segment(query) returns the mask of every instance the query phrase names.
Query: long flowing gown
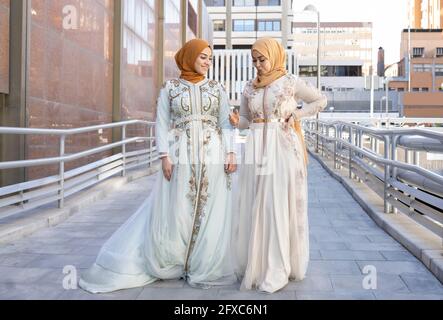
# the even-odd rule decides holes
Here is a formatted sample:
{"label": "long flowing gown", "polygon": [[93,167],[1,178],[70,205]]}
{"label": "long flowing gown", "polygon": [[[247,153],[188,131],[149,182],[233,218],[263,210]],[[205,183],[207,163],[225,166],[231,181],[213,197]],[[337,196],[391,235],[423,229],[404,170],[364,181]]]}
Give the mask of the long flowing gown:
{"label": "long flowing gown", "polygon": [[[327,101],[320,91],[294,75],[286,75],[264,88],[255,89],[251,81],[245,87],[240,109],[240,128],[250,128],[246,141],[242,164],[240,168],[238,225],[234,230],[233,238],[236,244],[236,256],[237,272],[242,278],[241,290],[255,289],[271,293],[283,288],[290,280],[302,280],[305,276],[309,260],[309,234],[307,210],[307,171],[302,140],[293,129],[279,119],[286,119],[293,113],[298,119],[316,114],[325,108]],[[303,109],[298,109],[297,104],[301,100],[305,102]],[[256,119],[269,119],[265,122],[257,123]]]}
{"label": "long flowing gown", "polygon": [[226,285],[235,283],[237,279],[233,268],[231,244],[231,186],[230,176],[225,173],[224,164],[226,153],[232,151],[233,146],[230,135],[229,108],[226,94],[222,86],[214,81],[205,80],[196,84],[180,79],[165,82],[159,97],[156,130],[157,147],[160,154],[169,154],[174,164],[173,174],[169,183],[159,171],[153,192],[125,224],[121,226],[103,246],[93,266],[82,275],[79,284],[81,288],[94,293],[112,292],[117,290],[144,286],[160,279],[174,279],[185,278],[190,285],[205,288],[215,285]]}

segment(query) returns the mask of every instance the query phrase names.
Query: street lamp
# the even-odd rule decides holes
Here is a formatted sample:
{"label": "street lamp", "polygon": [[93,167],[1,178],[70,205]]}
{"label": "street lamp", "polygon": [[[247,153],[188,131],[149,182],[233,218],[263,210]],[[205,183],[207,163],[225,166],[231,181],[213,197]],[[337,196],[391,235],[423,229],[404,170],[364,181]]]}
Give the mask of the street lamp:
{"label": "street lamp", "polygon": [[[303,11],[306,12],[312,12],[317,14],[317,33],[318,37],[317,50],[317,87],[320,91],[321,89],[320,76],[321,74],[320,57],[320,44],[321,46],[320,39],[321,41],[320,34],[320,13],[316,8],[316,7],[310,4],[305,7]],[[317,121],[315,122],[317,123],[316,127],[317,133],[316,148],[315,150],[317,154],[319,151],[319,137],[318,133],[319,127],[319,114],[317,114],[316,117]]]}

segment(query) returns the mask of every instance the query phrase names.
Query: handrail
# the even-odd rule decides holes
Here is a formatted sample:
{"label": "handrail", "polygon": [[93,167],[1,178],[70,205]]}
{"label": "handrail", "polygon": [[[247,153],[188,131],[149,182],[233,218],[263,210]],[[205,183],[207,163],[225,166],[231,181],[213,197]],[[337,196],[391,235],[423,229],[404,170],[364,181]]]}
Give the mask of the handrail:
{"label": "handrail", "polygon": [[142,140],[147,141],[153,140],[155,138],[137,137],[126,139],[126,140],[99,147],[84,151],[69,155],[58,157],[47,158],[41,159],[25,160],[5,162],[0,162],[0,169],[10,169],[22,167],[31,167],[35,166],[48,165],[61,162],[70,162],[78,159],[84,157],[98,153],[106,151],[128,144]]}
{"label": "handrail", "polygon": [[[400,124],[401,123],[405,124],[414,123],[426,123],[439,124],[443,124],[443,118],[415,118],[407,117],[409,118],[395,117],[380,117],[374,116],[376,117],[369,118],[365,116],[353,116],[349,117],[345,117],[346,121],[353,122],[370,122],[374,123],[387,122]],[[325,118],[319,120],[329,120],[334,119],[333,117],[329,118],[326,115]],[[327,115],[329,113],[321,113]]]}
{"label": "handrail", "polygon": [[[319,120],[319,124],[322,124],[330,126],[338,125],[342,125],[350,127],[370,133],[378,135],[420,135],[431,138],[436,139],[443,140],[443,132],[438,132],[426,129],[419,129],[415,128],[407,129],[383,129],[366,127],[360,125],[342,121],[333,121],[329,122],[321,120]],[[307,120],[310,121],[316,121],[314,120]]]}
{"label": "handrail", "polygon": [[154,125],[156,122],[151,122],[140,120],[129,120],[125,121],[107,124],[84,127],[72,129],[42,129],[26,128],[4,127],[0,127],[0,134],[9,134],[42,135],[50,135],[65,136],[83,133],[105,129],[109,129],[136,124]]}
{"label": "handrail", "polygon": [[[45,165],[58,164],[59,168],[58,175],[21,183],[0,188],[0,192],[3,196],[0,200],[0,219],[21,212],[58,200],[59,209],[64,206],[65,195],[71,195],[119,173],[124,177],[128,169],[137,167],[146,164],[150,166],[157,159],[154,133],[155,122],[140,120],[129,120],[120,122],[70,129],[44,129],[0,127],[0,134],[17,135],[50,135],[59,137],[59,156],[55,157],[13,161],[0,162],[0,170],[18,168],[25,168]],[[120,141],[113,142],[69,155],[65,153],[66,138],[73,135],[108,129],[121,128],[122,132]],[[117,154],[66,172],[64,164],[120,147],[122,151]],[[148,136],[127,138],[127,128],[134,125],[145,125],[149,133]],[[127,146],[138,142],[148,142],[150,147],[134,152],[127,152]]]}
{"label": "handrail", "polygon": [[443,185],[443,176],[428,170],[416,165],[404,163],[376,156],[374,154],[356,146],[343,139],[332,137],[321,137],[324,139],[329,141],[338,142],[343,145],[353,150],[359,152],[357,153],[365,155],[371,160],[380,164],[387,165],[392,166],[390,167],[395,167],[420,174],[438,183]]}
{"label": "handrail", "polygon": [[[331,121],[312,119],[305,119],[303,124],[308,142],[317,145],[315,149],[327,158],[332,156],[334,169],[341,169],[344,165],[349,171],[349,179],[357,178],[360,182],[365,183],[379,195],[383,198],[385,213],[393,213],[397,210],[407,214],[411,218],[439,236],[443,238],[443,200],[440,196],[441,191],[431,189],[443,187],[443,175],[426,169],[418,165],[418,149],[403,146],[399,144],[400,138],[404,136],[418,136],[430,139],[435,143],[443,143],[443,132],[438,132],[425,129],[386,129],[372,128],[339,120]],[[409,172],[417,177],[423,177],[419,184],[415,179],[399,178],[398,171]],[[405,151],[405,163],[397,160],[397,147],[402,147]],[[370,150],[364,146],[363,139],[364,135],[369,137],[371,146]],[[379,155],[378,146],[380,140],[384,145],[383,155]],[[409,151],[414,152],[414,164],[410,163]],[[343,138],[342,133],[349,134]],[[350,152],[343,152],[344,148]]]}

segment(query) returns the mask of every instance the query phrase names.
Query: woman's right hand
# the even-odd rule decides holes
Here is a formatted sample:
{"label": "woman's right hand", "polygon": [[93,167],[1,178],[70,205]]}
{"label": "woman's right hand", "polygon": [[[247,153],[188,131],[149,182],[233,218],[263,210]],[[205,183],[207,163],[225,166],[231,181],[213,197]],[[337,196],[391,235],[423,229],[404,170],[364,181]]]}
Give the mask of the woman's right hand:
{"label": "woman's right hand", "polygon": [[240,118],[238,110],[234,109],[234,111],[229,115],[229,119],[232,126],[236,128],[238,128],[240,120]]}
{"label": "woman's right hand", "polygon": [[165,156],[167,157],[162,158],[162,167],[163,173],[165,178],[169,181],[171,180],[174,167],[171,160],[170,160],[169,156]]}

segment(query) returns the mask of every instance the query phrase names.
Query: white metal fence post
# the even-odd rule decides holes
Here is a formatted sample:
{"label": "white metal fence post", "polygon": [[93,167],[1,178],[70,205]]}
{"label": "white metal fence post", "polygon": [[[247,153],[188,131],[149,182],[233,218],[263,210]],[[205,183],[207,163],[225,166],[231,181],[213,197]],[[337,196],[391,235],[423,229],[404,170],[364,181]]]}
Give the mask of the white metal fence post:
{"label": "white metal fence post", "polygon": [[[59,195],[58,207],[63,209],[64,205],[64,183],[65,165],[64,161],[60,161],[59,168],[59,177],[60,181],[59,184],[60,188]],[[64,158],[65,154],[65,143],[66,137],[67,136],[64,135],[60,136],[60,145],[59,156]]]}
{"label": "white metal fence post", "polygon": [[[125,177],[126,175],[126,144],[125,142],[122,146],[122,158],[123,162],[122,167],[122,177]],[[127,126],[125,125],[123,125],[122,130],[122,141],[123,143],[126,139],[126,130]]]}
{"label": "white metal fence post", "polygon": [[153,127],[151,124],[149,131],[149,163],[149,167],[153,166],[152,165],[153,159]]}

